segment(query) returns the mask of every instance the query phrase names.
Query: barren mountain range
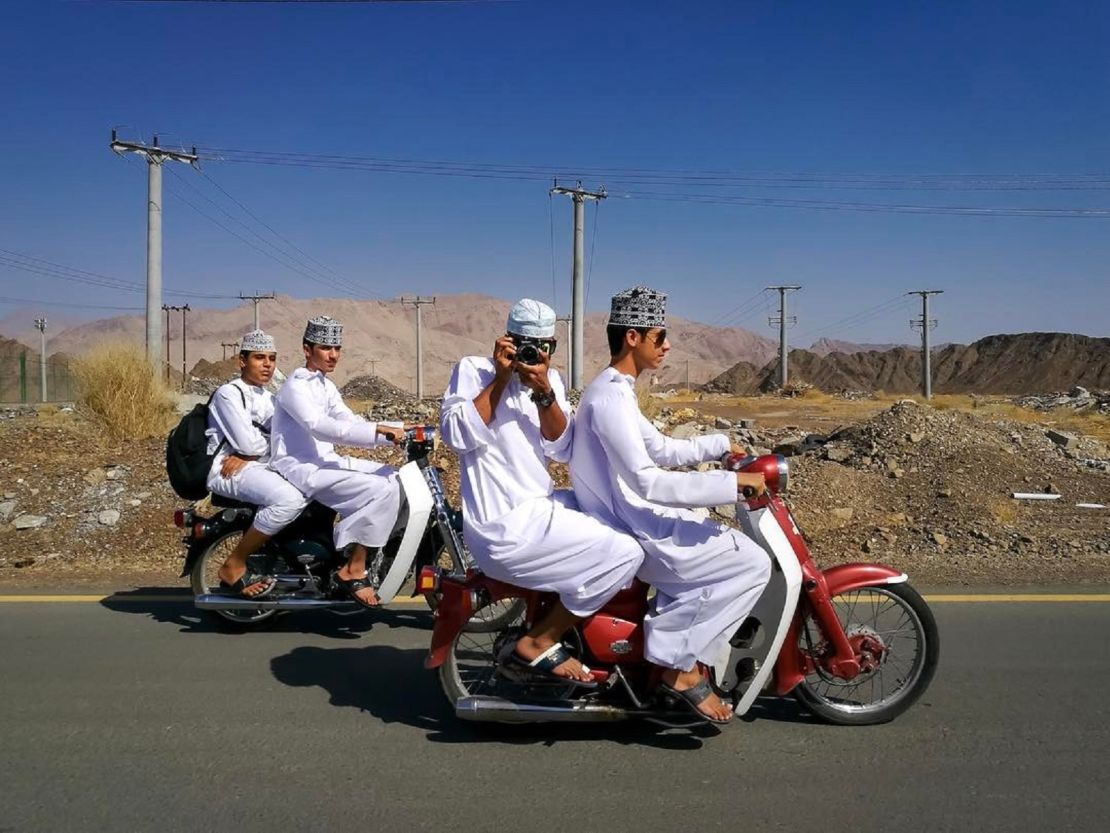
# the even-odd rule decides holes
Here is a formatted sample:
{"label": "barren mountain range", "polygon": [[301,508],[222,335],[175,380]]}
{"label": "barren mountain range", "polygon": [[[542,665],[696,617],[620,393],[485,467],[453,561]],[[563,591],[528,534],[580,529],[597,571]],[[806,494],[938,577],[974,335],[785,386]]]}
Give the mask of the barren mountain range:
{"label": "barren mountain range", "polygon": [[[1078,385],[1110,389],[1110,339],[1057,333],[988,336],[970,345],[945,345],[933,353],[934,390],[942,392],[1035,393]],[[335,377],[339,385],[358,375],[375,374],[408,391],[415,388],[415,311],[396,302],[341,299],[299,299],[282,296],[261,305],[261,326],[277,338],[280,367],[287,372],[301,363],[300,341],[306,319],[328,313],[345,325],[344,353]],[[656,381],[664,385],[711,383],[713,388],[742,394],[773,387],[777,376],[777,343],[745,329],[716,327],[672,317],[669,322],[673,348]],[[790,351],[791,378],[830,391],[846,389],[912,392],[920,387],[920,351],[903,345],[867,345],[821,338],[808,350]],[[426,394],[436,395],[445,387],[452,366],[462,355],[489,354],[494,339],[503,332],[510,302],[475,293],[439,297],[436,306],[423,308],[424,372]],[[227,309],[194,309],[187,315],[184,365],[191,373],[199,362],[218,362],[244,332],[252,327],[251,305]],[[144,327],[142,315],[128,315],[96,320],[49,332],[48,353],[82,354],[100,342],[116,341],[143,342]],[[608,362],[604,336],[605,312],[588,314],[585,329],[585,376],[587,380]],[[182,368],[181,317],[176,312],[170,316],[168,361],[176,380]],[[555,365],[565,373],[568,350],[566,326],[558,324]],[[12,332],[26,346],[29,367],[37,368],[38,333]],[[12,375],[19,342],[5,340],[0,374]]]}
{"label": "barren mountain range", "polygon": [[[280,295],[275,301],[261,303],[260,316],[262,327],[276,337],[281,368],[287,372],[301,363],[300,341],[307,318],[328,313],[344,324],[344,351],[334,379],[340,384],[352,377],[370,373],[381,376],[407,391],[415,389],[415,311],[396,302],[341,299],[298,299]],[[451,368],[462,355],[489,354],[496,337],[503,333],[511,302],[478,294],[440,296],[435,307],[423,307],[424,378],[426,394],[438,394],[445,388]],[[675,344],[658,382],[685,384],[688,369],[690,383],[705,383],[741,358],[762,364],[776,354],[776,342],[740,328],[719,328],[671,317],[668,324]],[[219,361],[226,351],[220,344],[236,342],[252,326],[252,312],[250,304],[230,309],[193,309],[186,318],[185,368],[191,371],[199,360]],[[48,352],[83,353],[97,344],[109,341],[143,342],[144,326],[142,315],[128,315],[96,320],[49,334]],[[585,377],[590,378],[609,361],[604,334],[605,313],[589,313],[585,323]],[[168,359],[172,370],[182,369],[181,314],[170,314]],[[556,335],[559,342],[554,363],[565,374],[568,351],[566,326],[559,323]],[[37,339],[25,341],[30,347],[37,347]]]}
{"label": "barren mountain range", "polygon": [[[948,345],[932,353],[933,390],[938,393],[973,393],[1028,394],[1065,389],[1077,384],[1096,389],[1110,389],[1110,339],[1063,333],[1027,333],[1011,335],[992,335],[968,345]],[[854,390],[908,393],[921,389],[921,351],[903,346],[883,351],[845,353],[836,352],[823,356],[804,350],[790,351],[788,367],[791,381],[807,382],[824,391]],[[772,389],[777,381],[777,358],[762,365],[741,361],[709,383],[712,389],[742,394]]]}

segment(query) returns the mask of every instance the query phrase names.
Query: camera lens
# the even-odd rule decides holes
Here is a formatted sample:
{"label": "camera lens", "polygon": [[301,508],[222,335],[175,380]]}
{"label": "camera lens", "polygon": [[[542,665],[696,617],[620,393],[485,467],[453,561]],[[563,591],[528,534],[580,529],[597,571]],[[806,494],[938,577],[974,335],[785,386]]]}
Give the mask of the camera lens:
{"label": "camera lens", "polygon": [[530,365],[535,365],[540,363],[540,356],[538,348],[534,344],[526,343],[521,345],[517,351],[516,356],[517,361],[523,364]]}

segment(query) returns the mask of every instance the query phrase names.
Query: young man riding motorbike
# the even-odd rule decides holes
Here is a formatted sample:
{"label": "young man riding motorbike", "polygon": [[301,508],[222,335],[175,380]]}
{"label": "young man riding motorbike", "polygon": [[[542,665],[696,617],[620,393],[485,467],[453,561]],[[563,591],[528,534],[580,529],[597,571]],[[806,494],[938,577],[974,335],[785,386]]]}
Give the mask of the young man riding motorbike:
{"label": "young man riding motorbike", "polygon": [[255,504],[259,507],[251,525],[219,569],[220,586],[223,590],[251,598],[263,598],[276,586],[273,578],[249,573],[247,559],[264,545],[268,539],[292,522],[306,506],[307,500],[297,488],[267,466],[270,456],[270,424],[274,412],[273,395],[263,387],[271,381],[276,365],[275,339],[258,329],[242,336],[239,356],[240,378],[218,388],[208,405],[208,454],[215,454],[206,485],[211,492],[232,499]]}
{"label": "young man riding motorbike", "polygon": [[661,690],[673,700],[715,722],[728,723],[733,713],[712,690],[697,664],[712,665],[728,648],[728,640],[751,610],[770,578],[770,560],[763,550],[739,531],[700,517],[686,507],[709,507],[735,502],[738,488],[764,489],[763,476],[725,471],[693,472],[665,471],[661,466],[683,466],[719,459],[731,451],[728,438],[718,434],[677,441],[661,434],[639,411],[633,384],[642,372],[659,369],[670,347],[666,334],[665,294],[639,286],[613,296],[607,332],[612,363],[585,389],[577,412],[570,464],[572,483],[581,510],[639,539],[646,555],[637,577],[657,588],[654,608],[645,619],[645,658],[664,668]]}
{"label": "young man riding motorbike", "polygon": [[546,460],[567,461],[573,435],[571,412],[559,374],[549,366],[554,346],[555,313],[545,304],[524,298],[510,310],[506,334],[495,342],[492,358],[474,356],[462,359],[455,367],[442,406],[441,435],[460,458],[465,541],[476,563],[486,575],[527,588],[558,593],[561,601],[526,634],[502,661],[528,674],[565,678],[591,685],[588,669],[566,652],[559,641],[579,617],[589,616],[632,580],[644,555],[637,541],[579,512],[570,491],[555,491],[546,466]]}
{"label": "young man riding motorbike", "polygon": [[369,447],[398,442],[403,435],[403,424],[370,422],[352,412],[327,374],[334,371],[341,353],[342,325],[326,315],[308,321],[303,338],[305,366],[292,372],[275,398],[271,467],[300,489],[307,497],[335,510],[342,516],[334,531],[336,550],[351,546],[348,561],[335,574],[335,583],[360,604],[370,608],[378,605],[377,594],[367,571],[367,547],[384,547],[394,531],[401,507],[401,495],[395,467],[337,454],[333,444]]}

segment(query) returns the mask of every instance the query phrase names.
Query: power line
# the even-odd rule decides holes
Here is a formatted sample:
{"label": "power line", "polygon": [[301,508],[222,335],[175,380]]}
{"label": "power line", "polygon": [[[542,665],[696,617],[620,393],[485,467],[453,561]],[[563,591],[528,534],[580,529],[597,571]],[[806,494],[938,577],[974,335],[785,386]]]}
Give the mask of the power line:
{"label": "power line", "polygon": [[59,307],[89,309],[111,310],[126,311],[140,311],[144,309],[143,307],[133,307],[71,303],[65,302],[51,301],[40,299],[17,298],[4,296],[0,296],[0,303],[29,304],[51,307]]}

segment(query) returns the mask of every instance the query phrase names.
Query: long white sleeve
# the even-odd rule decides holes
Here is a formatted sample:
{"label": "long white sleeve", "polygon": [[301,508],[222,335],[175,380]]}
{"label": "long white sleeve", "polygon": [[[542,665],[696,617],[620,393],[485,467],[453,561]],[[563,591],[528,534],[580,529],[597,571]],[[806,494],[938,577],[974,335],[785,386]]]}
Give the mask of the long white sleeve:
{"label": "long white sleeve", "polygon": [[229,383],[218,388],[209,404],[209,416],[213,427],[217,429],[226,441],[228,449],[240,455],[255,457],[265,455],[270,449],[269,439],[252,423],[250,411],[245,405],[245,395],[235,384]]}
{"label": "long white sleeve", "polygon": [[600,399],[590,409],[588,418],[606,453],[608,463],[631,489],[644,500],[672,507],[707,507],[730,503],[736,499],[737,485],[735,474],[726,471],[708,472],[672,472],[659,468],[648,453],[645,441],[637,425],[642,417],[631,394],[621,391]]}
{"label": "long white sleeve", "polygon": [[[372,447],[378,443],[375,423],[358,418],[337,418],[333,402],[329,396],[327,412],[323,411],[315,404],[307,387],[312,381],[294,375],[287,379],[278,394],[278,400],[283,410],[297,423],[307,430],[313,438],[326,442],[365,447]],[[347,413],[354,417],[353,413],[346,409]]]}
{"label": "long white sleeve", "polygon": [[494,434],[478,413],[474,400],[493,380],[493,372],[485,372],[477,366],[473,359],[468,357],[456,364],[444,396],[441,412],[440,428],[442,440],[459,455],[476,451],[494,442]]}
{"label": "long white sleeve", "polygon": [[640,413],[639,418],[639,427],[648,456],[660,466],[687,466],[718,459],[730,450],[730,444],[728,437],[722,434],[712,434],[681,440],[669,437],[663,434],[648,420]]}
{"label": "long white sleeve", "polygon": [[554,440],[548,440],[541,435],[541,444],[546,457],[557,462],[565,463],[569,462],[573,439],[573,424],[574,416],[572,408],[566,397],[565,388],[558,371],[551,369],[548,375],[549,381],[556,398],[555,407],[561,408],[566,418],[566,425],[562,434]]}

